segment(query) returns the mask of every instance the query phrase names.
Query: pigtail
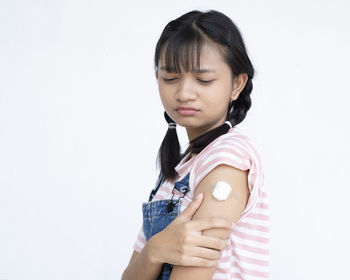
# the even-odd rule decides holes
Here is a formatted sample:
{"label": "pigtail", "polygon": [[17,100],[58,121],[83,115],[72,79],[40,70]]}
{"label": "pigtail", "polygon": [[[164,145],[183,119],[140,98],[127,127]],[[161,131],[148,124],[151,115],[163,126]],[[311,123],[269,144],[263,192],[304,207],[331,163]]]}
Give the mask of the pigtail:
{"label": "pigtail", "polygon": [[168,124],[173,122],[175,125],[170,125],[163,140],[157,155],[157,164],[160,162],[162,172],[165,178],[170,178],[175,179],[178,175],[175,169],[176,165],[180,162],[180,146],[177,133],[176,127],[176,123],[171,119],[164,110],[164,116]]}
{"label": "pigtail", "polygon": [[250,95],[253,88],[252,79],[251,79],[248,74],[248,79],[244,88],[241,92],[238,97],[234,102],[234,107],[228,117],[229,121],[230,120],[232,125],[234,126],[242,122],[245,118],[249,109],[250,109],[251,105],[252,104]]}

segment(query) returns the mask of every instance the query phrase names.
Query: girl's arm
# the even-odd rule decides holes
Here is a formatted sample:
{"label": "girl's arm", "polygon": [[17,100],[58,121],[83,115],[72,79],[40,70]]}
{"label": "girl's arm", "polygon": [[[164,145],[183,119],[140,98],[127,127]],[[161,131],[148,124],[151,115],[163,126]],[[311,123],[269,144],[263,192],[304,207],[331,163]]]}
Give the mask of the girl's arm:
{"label": "girl's arm", "polygon": [[[231,220],[233,222],[237,222],[245,208],[249,197],[248,178],[248,170],[241,170],[229,165],[221,164],[216,167],[206,175],[202,181],[198,185],[193,195],[200,192],[204,193],[204,199],[200,207],[194,215],[193,220],[201,218],[216,217],[220,217]],[[211,280],[217,266],[207,267],[199,267],[174,265],[171,273],[170,280],[179,280],[183,279],[190,280],[194,280],[198,279],[205,280]],[[227,200],[223,201],[217,201],[212,196],[212,191],[217,181],[222,181],[229,183],[232,188],[232,190]],[[202,231],[203,235],[211,236],[225,239],[229,237],[230,231],[226,229],[215,228]]]}
{"label": "girl's arm", "polygon": [[122,280],[136,280],[140,279],[145,280],[152,280],[156,279],[160,272],[162,267],[162,263],[155,263],[151,258],[148,247],[148,242],[144,247],[140,253],[134,251],[127,267],[123,273]]}
{"label": "girl's arm", "polygon": [[156,279],[161,270],[163,263],[202,267],[211,267],[220,256],[217,252],[224,249],[226,245],[224,239],[226,238],[215,238],[211,236],[205,236],[202,233],[208,230],[215,230],[215,228],[226,229],[228,233],[232,231],[232,222],[227,219],[219,218],[214,218],[202,219],[196,222],[192,221],[193,215],[198,211],[203,200],[203,196],[197,196],[177,218],[173,221],[163,230],[151,237],[145,245],[139,255],[135,250],[128,265],[122,276],[122,280],[133,279],[133,280],[142,279]]}

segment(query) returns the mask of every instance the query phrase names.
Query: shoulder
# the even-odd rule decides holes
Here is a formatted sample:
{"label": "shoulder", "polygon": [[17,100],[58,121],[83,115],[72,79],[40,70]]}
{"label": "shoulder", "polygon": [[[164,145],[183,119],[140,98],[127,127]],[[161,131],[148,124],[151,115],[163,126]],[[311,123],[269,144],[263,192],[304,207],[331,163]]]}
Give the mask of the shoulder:
{"label": "shoulder", "polygon": [[218,158],[227,156],[231,156],[241,160],[246,159],[259,157],[256,144],[247,134],[240,129],[235,127],[231,129],[230,128],[229,132],[221,136],[216,139],[205,148],[198,156],[194,161],[198,164],[208,158],[212,158],[213,157]]}
{"label": "shoulder", "polygon": [[250,157],[254,157],[259,156],[257,146],[253,139],[249,136],[242,129],[233,127],[235,128],[230,129],[229,132],[221,136],[216,139],[218,141],[213,141],[212,145],[208,145],[208,150],[202,155],[204,156],[209,153],[213,153],[217,151],[223,151],[229,153],[235,153],[233,152],[239,153],[243,156]]}
{"label": "shoulder", "polygon": [[202,151],[195,159],[191,170],[190,179],[190,186],[194,193],[196,188],[204,177],[213,170],[217,170],[217,166],[226,165],[231,167],[231,173],[236,169],[243,171],[249,170],[249,172],[257,173],[262,172],[261,159],[255,143],[250,137],[239,128],[234,127],[227,133],[217,138]]}

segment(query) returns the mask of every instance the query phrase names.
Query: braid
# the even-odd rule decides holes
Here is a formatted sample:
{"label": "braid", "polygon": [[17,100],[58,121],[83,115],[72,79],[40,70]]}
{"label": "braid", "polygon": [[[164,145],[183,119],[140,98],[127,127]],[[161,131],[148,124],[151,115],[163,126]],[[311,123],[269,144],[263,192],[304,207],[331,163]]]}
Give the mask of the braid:
{"label": "braid", "polygon": [[[168,129],[158,152],[156,166],[160,160],[162,174],[167,178],[177,178],[178,174],[175,169],[176,165],[180,162],[180,146],[177,133],[176,128],[172,128],[168,127]],[[171,123],[175,123],[164,110],[164,116],[168,124]]]}
{"label": "braid", "polygon": [[234,126],[242,122],[245,118],[249,109],[250,109],[251,105],[251,99],[250,94],[253,88],[252,80],[249,76],[245,86],[245,87],[241,92],[239,96],[234,102],[234,106],[232,111],[229,115],[228,120],[230,120],[233,126]]}

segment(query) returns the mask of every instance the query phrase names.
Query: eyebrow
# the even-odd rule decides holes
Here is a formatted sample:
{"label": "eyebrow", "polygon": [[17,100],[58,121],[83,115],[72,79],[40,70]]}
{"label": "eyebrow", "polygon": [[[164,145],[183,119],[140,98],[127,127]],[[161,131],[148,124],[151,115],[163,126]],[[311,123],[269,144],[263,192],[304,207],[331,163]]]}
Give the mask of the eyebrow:
{"label": "eyebrow", "polygon": [[[197,69],[193,72],[200,73],[205,73],[212,72],[216,73],[216,70],[212,69]],[[176,72],[174,68],[170,68],[169,71],[170,69],[169,73],[174,73]],[[166,71],[166,67],[165,66],[161,66],[160,69],[161,70],[162,70]]]}

